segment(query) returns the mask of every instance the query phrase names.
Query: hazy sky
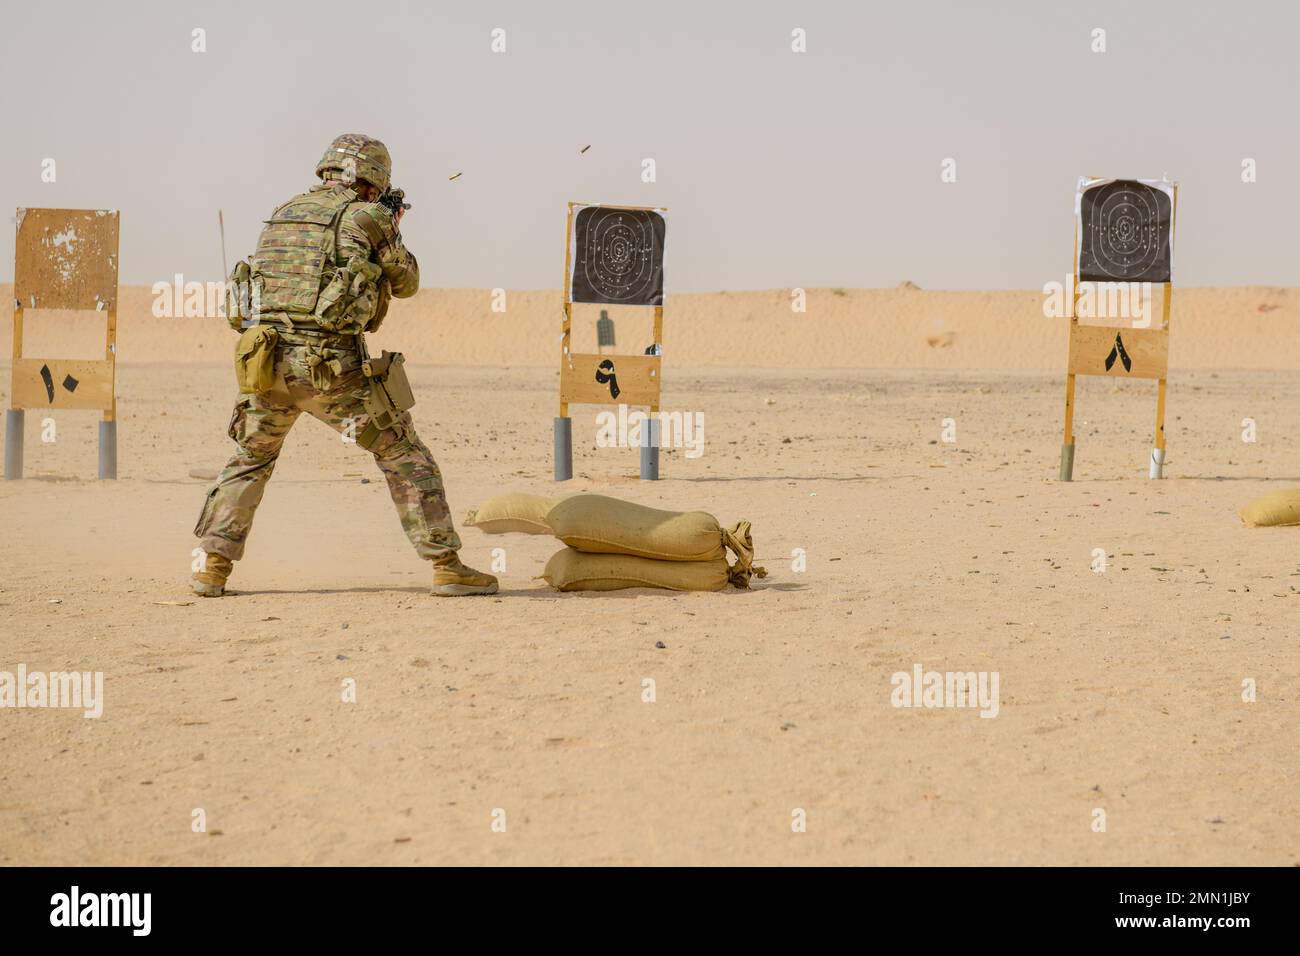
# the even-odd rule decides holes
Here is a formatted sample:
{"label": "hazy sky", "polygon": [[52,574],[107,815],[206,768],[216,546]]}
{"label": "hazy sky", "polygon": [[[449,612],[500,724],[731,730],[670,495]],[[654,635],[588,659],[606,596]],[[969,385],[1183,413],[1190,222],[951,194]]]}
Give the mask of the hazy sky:
{"label": "hazy sky", "polygon": [[[262,219],[279,203],[312,184],[314,164],[334,134],[362,130],[385,140],[395,158],[395,178],[415,204],[402,229],[429,286],[557,288],[562,276],[565,203],[571,199],[668,206],[667,291],[893,285],[907,278],[927,288],[1031,288],[1064,276],[1071,260],[1074,187],[1078,176],[1170,177],[1180,182],[1175,278],[1181,284],[1297,284],[1297,252],[1290,225],[1300,211],[1297,58],[1300,6],[1293,2],[861,2],[414,2],[0,2],[1,208],[55,206],[122,209],[122,283],[220,278],[217,208],[224,208],[231,260],[251,251]],[[0,282],[12,279],[13,229],[0,229]],[[791,52],[791,30],[807,30],[807,53]],[[1258,182],[1243,185],[1240,164],[1256,159]],[[195,27],[206,29],[207,53],[190,52]],[[640,181],[645,156],[656,160],[657,183]],[[941,182],[941,162],[956,159],[957,183]],[[506,53],[491,53],[492,29],[506,30]],[[1093,28],[1106,29],[1106,53],[1091,52]],[[46,157],[57,161],[57,183],[40,181]]]}

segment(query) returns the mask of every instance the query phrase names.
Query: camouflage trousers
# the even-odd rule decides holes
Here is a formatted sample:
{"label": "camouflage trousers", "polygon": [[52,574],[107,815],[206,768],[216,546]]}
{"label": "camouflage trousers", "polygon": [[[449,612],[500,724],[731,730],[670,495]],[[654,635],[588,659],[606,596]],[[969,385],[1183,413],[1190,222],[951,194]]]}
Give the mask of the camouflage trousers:
{"label": "camouflage trousers", "polygon": [[[239,447],[210,490],[194,532],[205,552],[221,554],[233,561],[241,559],[254,517],[289,431],[304,410],[344,435],[360,436],[370,419],[363,406],[368,387],[360,370],[360,356],[355,349],[310,347],[281,344],[276,351],[276,382],[269,392],[241,396],[235,407],[228,433]],[[447,503],[440,471],[427,447],[418,438],[408,411],[389,429],[381,433],[370,449],[385,477],[404,530],[421,558],[432,559],[461,548]],[[325,362],[339,361],[341,369],[324,388],[316,387],[308,360],[314,355]]]}

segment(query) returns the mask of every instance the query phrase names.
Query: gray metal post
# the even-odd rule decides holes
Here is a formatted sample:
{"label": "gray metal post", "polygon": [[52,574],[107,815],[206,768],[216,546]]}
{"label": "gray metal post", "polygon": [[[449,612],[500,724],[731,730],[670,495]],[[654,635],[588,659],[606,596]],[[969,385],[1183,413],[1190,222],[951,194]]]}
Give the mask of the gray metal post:
{"label": "gray metal post", "polygon": [[1165,449],[1153,448],[1149,464],[1149,479],[1159,479],[1163,478],[1163,469],[1165,458]]}
{"label": "gray metal post", "polygon": [[103,479],[117,479],[117,440],[116,421],[101,421],[99,423],[99,467],[98,478]]}
{"label": "gray metal post", "polygon": [[640,479],[645,480],[659,480],[659,472],[660,420],[655,416],[646,419],[642,426],[641,433],[642,438],[640,452]]}
{"label": "gray metal post", "polygon": [[1075,449],[1075,444],[1063,444],[1061,454],[1059,480],[1064,481],[1071,481],[1074,461]]}
{"label": "gray metal post", "polygon": [[4,476],[6,480],[21,479],[23,475],[24,459],[24,429],[25,411],[21,409],[9,409],[6,413]]}
{"label": "gray metal post", "polygon": [[572,452],[572,419],[568,417],[557,417],[553,418],[554,448],[554,473],[556,482],[570,480],[573,475]]}

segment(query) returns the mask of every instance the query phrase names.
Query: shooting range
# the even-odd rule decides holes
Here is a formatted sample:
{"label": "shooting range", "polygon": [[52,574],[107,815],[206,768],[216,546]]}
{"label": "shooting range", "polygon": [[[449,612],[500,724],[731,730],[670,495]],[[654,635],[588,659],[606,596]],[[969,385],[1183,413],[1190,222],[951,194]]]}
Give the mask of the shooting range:
{"label": "shooting range", "polygon": [[[5,479],[23,477],[25,411],[29,409],[100,410],[98,478],[116,478],[115,360],[118,283],[119,214],[116,210],[17,209],[16,232],[11,403],[6,415]],[[96,360],[23,357],[24,312],[37,309],[93,312],[106,318],[105,358]]]}
{"label": "shooting range", "polygon": [[[650,414],[641,431],[640,478],[652,481],[658,478],[660,436],[657,415],[660,405],[664,273],[665,209],[569,202],[567,218],[560,375],[559,415],[554,420],[555,481],[572,479],[572,420],[569,415],[570,403],[647,405]],[[574,303],[606,304],[654,308],[652,343],[640,354],[612,355],[615,339],[614,326],[604,309],[597,324],[598,353],[575,353],[571,346]]]}
{"label": "shooting range", "polygon": [[[1076,227],[1065,400],[1064,433],[1059,476],[1061,481],[1072,481],[1075,452],[1074,423],[1076,375],[1090,375],[1158,380],[1155,434],[1148,473],[1151,479],[1162,478],[1165,455],[1165,415],[1172,280],[1172,259],[1178,185],[1166,180],[1126,180],[1082,178],[1076,196]],[[1081,325],[1079,321],[1079,287],[1082,282],[1159,284],[1163,289],[1159,323],[1150,327]]]}

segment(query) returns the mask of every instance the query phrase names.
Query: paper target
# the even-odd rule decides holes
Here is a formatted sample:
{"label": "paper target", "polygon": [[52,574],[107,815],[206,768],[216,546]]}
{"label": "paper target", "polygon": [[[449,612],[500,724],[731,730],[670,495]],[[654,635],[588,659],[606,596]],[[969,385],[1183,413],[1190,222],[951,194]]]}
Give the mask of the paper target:
{"label": "paper target", "polygon": [[573,269],[570,286],[571,301],[578,302],[649,306],[662,306],[664,292],[663,259],[665,232],[665,218],[657,211],[589,206],[578,211],[574,221]]}
{"label": "paper target", "polygon": [[1085,188],[1080,199],[1081,233],[1079,276],[1081,281],[1169,282],[1171,277],[1172,221],[1172,202],[1169,194],[1161,188],[1134,180],[1117,180]]}

